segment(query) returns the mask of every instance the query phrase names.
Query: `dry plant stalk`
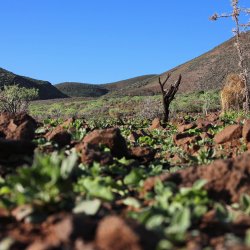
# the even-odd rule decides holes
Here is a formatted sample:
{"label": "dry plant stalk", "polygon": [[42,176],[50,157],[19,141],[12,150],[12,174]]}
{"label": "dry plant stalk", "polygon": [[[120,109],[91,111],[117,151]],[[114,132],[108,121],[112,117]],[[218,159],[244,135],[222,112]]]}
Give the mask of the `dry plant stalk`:
{"label": "dry plant stalk", "polygon": [[240,23],[240,15],[241,13],[250,14],[250,9],[248,8],[241,8],[239,5],[239,0],[231,0],[232,12],[227,14],[222,14],[220,15],[216,13],[211,17],[210,16],[210,20],[216,21],[220,18],[226,18],[231,17],[233,20],[235,24],[235,28],[233,28],[233,32],[236,38],[236,42],[235,44],[237,51],[239,59],[239,66],[241,71],[240,76],[241,77],[245,87],[244,96],[245,94],[245,100],[244,109],[247,113],[249,110],[249,106],[250,100],[249,100],[248,79],[248,71],[247,67],[246,56],[244,52],[243,45],[241,39],[241,34],[245,31],[250,27],[250,20],[246,23]]}

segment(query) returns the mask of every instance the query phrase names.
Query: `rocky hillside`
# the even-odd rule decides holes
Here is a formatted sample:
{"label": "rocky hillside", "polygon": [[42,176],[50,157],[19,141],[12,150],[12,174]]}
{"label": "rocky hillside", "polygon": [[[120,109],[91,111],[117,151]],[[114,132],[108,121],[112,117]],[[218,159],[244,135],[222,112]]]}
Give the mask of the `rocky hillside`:
{"label": "rocky hillside", "polygon": [[[198,57],[159,75],[146,75],[111,83],[103,84],[90,84],[71,82],[66,82],[55,85],[55,87],[48,82],[32,79],[27,77],[19,76],[0,68],[0,87],[6,84],[11,84],[15,83],[21,86],[39,88],[40,99],[45,99],[62,98],[67,96],[76,97],[99,97],[104,95],[119,96],[129,95],[133,96],[138,95],[151,95],[159,93],[159,87],[158,80],[159,76],[164,79],[168,73],[173,73],[168,83],[169,84],[173,83],[178,78],[179,74],[182,74],[183,78],[180,88],[180,92],[193,92],[199,90],[211,90],[220,89],[224,82],[225,77],[230,73],[235,73],[239,71],[238,64],[238,56],[234,45],[235,41],[234,37],[208,52]],[[250,31],[241,36],[244,42],[244,49],[246,52],[248,60],[248,68],[250,68]]]}
{"label": "rocky hillside", "polygon": [[[179,74],[182,74],[183,78],[182,83],[180,87],[180,92],[191,92],[199,90],[203,90],[220,89],[224,82],[225,77],[230,73],[237,72],[239,71],[238,64],[238,56],[234,45],[235,41],[235,38],[233,38],[216,47],[210,51],[190,61],[163,73],[160,76],[164,79],[168,73],[172,73],[172,77],[169,81],[169,84],[174,82],[178,77]],[[134,89],[128,87],[127,89],[122,91],[120,94],[134,95],[151,94],[159,92],[159,86],[158,81],[159,75],[152,78],[144,82],[141,87]],[[244,49],[246,52],[248,60],[248,68],[250,68],[250,32],[248,32],[242,36],[244,43]]]}
{"label": "rocky hillside", "polygon": [[4,69],[0,68],[0,88],[1,88],[5,85],[17,84],[18,85],[22,87],[33,88],[39,89],[39,99],[49,99],[64,98],[68,96],[66,95],[61,92],[50,83],[51,82],[38,80],[26,77],[17,75],[11,72]]}
{"label": "rocky hillside", "polygon": [[[159,93],[159,87],[158,80],[159,76],[164,79],[168,73],[172,73],[172,76],[169,80],[168,84],[172,83],[177,79],[179,74],[182,74],[183,78],[180,88],[180,92],[191,92],[199,90],[209,90],[220,89],[224,82],[225,77],[230,73],[237,72],[239,71],[238,64],[238,56],[234,45],[235,41],[235,37],[218,46],[206,53],[196,58],[163,73],[159,75],[147,75],[107,84],[103,84],[98,86],[107,89],[108,95],[114,96],[135,95],[151,95]],[[250,32],[248,32],[242,36],[245,46],[244,48],[247,54],[249,69],[250,67]],[[86,88],[83,84],[81,88]],[[67,91],[65,93],[70,95]],[[88,85],[89,88],[92,85]]]}

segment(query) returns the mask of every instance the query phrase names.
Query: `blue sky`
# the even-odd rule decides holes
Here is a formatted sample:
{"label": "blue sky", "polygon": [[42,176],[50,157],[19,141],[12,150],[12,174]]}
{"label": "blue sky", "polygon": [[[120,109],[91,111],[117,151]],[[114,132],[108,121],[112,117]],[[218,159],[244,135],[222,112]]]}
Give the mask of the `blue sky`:
{"label": "blue sky", "polygon": [[[160,73],[187,61],[211,49],[231,37],[232,21],[226,19],[211,23],[208,19],[215,11],[219,13],[230,11],[230,0],[181,0],[177,1],[163,0],[0,0],[0,7],[1,11],[0,18],[1,27],[0,40],[0,67],[4,68],[19,74],[56,83],[67,81],[74,81],[94,83],[105,83],[151,73]],[[243,5],[249,0],[241,0]]]}

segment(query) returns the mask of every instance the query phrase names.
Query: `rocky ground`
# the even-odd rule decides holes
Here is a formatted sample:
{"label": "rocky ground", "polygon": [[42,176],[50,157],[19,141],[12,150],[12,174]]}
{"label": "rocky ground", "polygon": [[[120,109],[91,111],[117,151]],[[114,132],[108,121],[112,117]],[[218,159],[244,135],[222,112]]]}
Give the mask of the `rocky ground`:
{"label": "rocky ground", "polygon": [[150,126],[146,122],[138,123],[133,122],[123,125],[110,124],[94,125],[82,120],[69,119],[65,121],[52,120],[40,123],[26,114],[13,115],[5,113],[0,115],[0,249],[22,249],[35,250],[58,249],[116,250],[191,249],[250,249],[250,121],[245,116],[235,120],[221,117],[216,113],[194,119],[189,117],[172,120],[166,127],[162,126],[159,119],[155,119]]}

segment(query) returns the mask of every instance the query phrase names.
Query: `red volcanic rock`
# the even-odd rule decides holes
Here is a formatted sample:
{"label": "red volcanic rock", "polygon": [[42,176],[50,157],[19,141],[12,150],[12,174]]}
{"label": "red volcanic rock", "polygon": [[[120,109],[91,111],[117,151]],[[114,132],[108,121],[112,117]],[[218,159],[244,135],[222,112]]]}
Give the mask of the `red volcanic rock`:
{"label": "red volcanic rock", "polygon": [[56,143],[61,147],[63,147],[70,144],[71,140],[71,134],[64,129],[61,125],[60,125],[55,128],[47,133],[44,137],[48,140]]}
{"label": "red volcanic rock", "polygon": [[208,181],[204,188],[208,191],[209,196],[213,199],[217,201],[223,201],[227,203],[231,203],[238,202],[242,194],[246,193],[250,195],[250,153],[244,153],[244,154],[234,159],[224,160],[218,160],[207,166],[193,167],[182,170],[172,174],[164,174],[156,177],[152,177],[147,179],[144,184],[144,192],[152,189],[157,181],[157,180],[166,181],[170,181],[175,183],[181,187],[189,187],[193,185],[195,181],[202,179]]}
{"label": "red volcanic rock", "polygon": [[164,128],[161,126],[161,122],[159,118],[155,118],[152,122],[152,124],[149,128],[149,130],[160,129]]}
{"label": "red volcanic rock", "polygon": [[242,131],[242,136],[247,143],[249,143],[250,141],[250,120],[245,120],[244,125]]}
{"label": "red volcanic rock", "polygon": [[0,116],[0,137],[2,137],[11,140],[25,140],[29,141],[33,139],[35,134],[35,131],[37,127],[37,123],[36,122],[32,117],[25,113],[14,114],[6,113],[1,113]]}
{"label": "red volcanic rock", "polygon": [[177,129],[179,133],[182,133],[190,129],[193,129],[197,127],[198,126],[194,123],[190,123],[188,124],[180,125]]}
{"label": "red volcanic rock", "polygon": [[118,250],[151,250],[156,249],[157,239],[154,233],[147,231],[144,227],[139,225],[133,221],[127,221],[117,216],[107,216],[100,222],[96,232],[96,237],[95,244],[98,250],[109,250],[113,249]]}
{"label": "red volcanic rock", "polygon": [[192,135],[188,133],[180,133],[173,136],[175,137],[173,137],[175,144],[178,146],[182,146],[187,144],[189,145],[198,141],[201,140],[201,137],[196,135]]}
{"label": "red volcanic rock", "polygon": [[140,239],[139,237],[129,225],[127,225],[125,221],[120,218],[116,216],[108,216],[101,221],[98,227],[96,235],[96,244],[99,250],[109,250],[113,249],[120,250],[142,250],[141,246],[140,245]]}
{"label": "red volcanic rock", "polygon": [[242,136],[242,126],[238,124],[236,125],[232,125],[228,126],[222,130],[222,131],[215,135],[214,140],[217,144],[222,144],[226,142],[231,141],[235,139],[240,139]]}
{"label": "red volcanic rock", "polygon": [[132,147],[131,150],[131,157],[143,162],[144,163],[150,162],[150,161],[154,159],[155,153],[156,153],[155,150],[152,149],[148,147],[143,147],[137,146],[139,147]]}
{"label": "red volcanic rock", "polygon": [[108,129],[94,130],[95,131],[89,133],[84,137],[83,142],[83,143],[87,144],[98,145],[103,145],[109,148],[111,152],[112,155],[116,157],[121,158],[128,155],[128,151],[125,139],[122,136],[119,129],[117,128],[112,128]]}
{"label": "red volcanic rock", "polygon": [[111,164],[113,163],[113,159],[112,155],[108,152],[102,152],[98,146],[99,145],[95,145],[86,143],[81,143],[76,146],[77,151],[80,152],[81,156],[81,162],[87,164],[91,164],[94,162],[98,162],[102,165]]}

